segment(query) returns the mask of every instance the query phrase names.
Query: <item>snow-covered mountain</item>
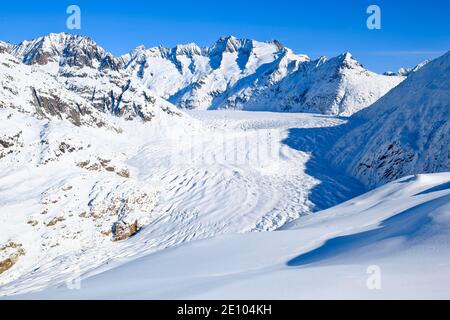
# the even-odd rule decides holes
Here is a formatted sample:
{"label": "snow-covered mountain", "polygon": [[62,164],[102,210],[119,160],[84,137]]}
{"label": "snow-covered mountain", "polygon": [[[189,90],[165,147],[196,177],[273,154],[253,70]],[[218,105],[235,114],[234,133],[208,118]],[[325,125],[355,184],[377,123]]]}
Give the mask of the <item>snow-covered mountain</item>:
{"label": "snow-covered mountain", "polygon": [[389,71],[384,73],[384,75],[391,76],[404,76],[406,77],[419,70],[423,67],[428,63],[430,62],[429,60],[425,60],[417,65],[413,68],[401,68],[396,72]]}
{"label": "snow-covered mountain", "polygon": [[52,34],[28,41],[24,41],[17,45],[13,45],[10,50],[12,54],[27,64],[50,65],[55,65],[61,67],[66,66],[82,68],[83,67],[90,67],[102,69],[108,69],[119,70],[122,66],[122,61],[113,57],[110,53],[108,53],[90,38],[82,36],[63,33],[50,33]]}
{"label": "snow-covered mountain", "polygon": [[140,83],[155,95],[169,101],[180,108],[204,110],[217,109],[233,109],[259,111],[305,112],[347,116],[368,106],[404,80],[404,76],[391,76],[379,75],[367,70],[348,53],[332,59],[322,58],[312,62],[306,55],[297,55],[277,41],[260,42],[248,39],[237,39],[233,37],[223,37],[210,47],[201,48],[195,44],[179,45],[173,48],[159,47],[147,49],[141,46],[121,57],[114,57],[86,36],[63,34],[53,34],[30,41],[25,41],[18,45],[8,45],[9,52],[25,63],[31,65],[40,65],[44,69],[63,78],[68,89],[82,91],[87,96],[92,95],[94,99],[108,100],[104,92],[110,89],[102,85],[98,92],[77,86],[88,78],[103,82],[111,80],[117,84],[111,104],[120,99],[120,88],[126,88],[128,79],[136,86]]}
{"label": "snow-covered mountain", "polygon": [[[348,53],[331,59],[323,58],[313,61],[305,55],[297,55],[276,41],[263,42],[227,37],[204,49],[194,44],[147,49],[140,46],[125,56],[115,57],[87,37],[65,34],[52,34],[16,45],[0,41],[0,296],[41,290],[50,285],[60,285],[72,277],[103,271],[119,261],[123,262],[192,241],[233,234],[272,231],[288,226],[304,230],[231,237],[233,254],[221,255],[222,259],[240,260],[230,269],[212,268],[213,279],[202,269],[209,288],[216,287],[217,274],[237,274],[243,277],[275,268],[273,261],[289,262],[280,272],[289,274],[299,259],[292,259],[299,253],[305,254],[336,236],[363,232],[362,242],[355,243],[363,251],[369,240],[376,240],[375,248],[424,226],[436,228],[438,224],[414,220],[412,229],[402,229],[402,216],[384,232],[366,235],[364,231],[377,229],[377,222],[387,222],[401,210],[417,212],[427,222],[422,204],[444,223],[448,199],[448,174],[404,179],[327,212],[324,216],[298,219],[362,194],[366,189],[357,179],[372,187],[412,173],[445,171],[449,169],[449,53],[405,77],[378,75],[367,70]],[[156,261],[156,271],[173,275],[166,262]],[[183,278],[187,287],[197,289],[198,276],[194,279]],[[428,245],[438,238],[428,235],[416,238]],[[211,245],[226,248],[230,243],[217,239]],[[199,255],[205,254],[209,263],[213,250],[208,246]],[[400,249],[392,256],[384,255],[388,264],[399,257]],[[280,274],[269,272],[267,279],[273,284]],[[183,259],[194,273],[199,264]],[[209,109],[244,109],[253,112],[218,111]],[[196,257],[196,244],[185,254]],[[168,250],[168,259],[180,265],[170,252],[180,252]],[[431,254],[430,261],[448,263]],[[97,293],[95,284],[88,294],[94,297]],[[284,111],[280,113],[257,112],[257,110]],[[163,279],[160,288],[172,286]],[[154,291],[155,296],[164,297],[164,292]],[[349,247],[345,245],[338,253],[344,254]],[[250,255],[251,259],[242,259],[241,253]],[[356,113],[350,120],[341,116]],[[113,289],[102,296],[115,295]],[[401,190],[390,198],[393,190]],[[446,242],[444,232],[439,235]]]}
{"label": "snow-covered mountain", "polygon": [[252,96],[243,109],[252,110],[266,109],[273,111],[309,112],[325,114],[348,116],[372,104],[390,90],[401,82],[405,78],[397,77],[391,78],[368,71],[352,57],[349,52],[335,58],[329,59],[323,57],[315,61],[309,61],[301,64],[299,68],[288,75],[275,85],[264,87],[259,94]]}
{"label": "snow-covered mountain", "polygon": [[107,121],[104,114],[92,106],[91,102],[85,99],[61,85],[55,77],[43,70],[23,64],[17,59],[11,55],[5,52],[0,54],[0,98],[0,108],[12,108],[24,113],[32,115],[38,118],[53,118],[67,120],[76,125],[86,125],[98,127],[107,126]]}
{"label": "snow-covered mountain", "polygon": [[37,299],[124,299],[352,299],[449,299],[450,235],[448,230],[450,223],[450,173],[406,177],[338,206],[311,216],[301,218],[288,228],[277,232],[234,235],[190,243],[173,249],[124,263],[117,263],[97,272],[86,274],[82,277],[80,290],[70,290],[55,283],[45,291],[18,297]]}
{"label": "snow-covered mountain", "polygon": [[[134,118],[138,118],[144,121],[150,121],[158,110],[162,110],[171,115],[181,115],[173,105],[153,94],[135,77],[131,74],[122,72],[123,62],[121,58],[116,58],[99,46],[93,41],[86,37],[62,33],[60,34],[53,34],[30,41],[25,41],[18,45],[10,45],[8,51],[24,64],[14,63],[19,68],[36,72],[31,77],[36,83],[42,83],[41,78],[52,78],[53,84],[45,83],[42,89],[53,90],[64,90],[70,94],[75,94],[84,101],[83,103],[91,106],[91,111],[120,116],[130,120]],[[5,71],[10,73],[12,80],[23,71],[10,69]],[[58,97],[64,98],[65,94],[59,94]],[[25,89],[24,94],[28,93],[29,89]]]}
{"label": "snow-covered mountain", "polygon": [[0,42],[0,177],[2,188],[0,199],[0,286],[28,272],[40,265],[54,266],[61,262],[70,264],[70,258],[80,262],[88,256],[90,249],[101,261],[107,259],[112,242],[128,238],[152,221],[156,216],[153,211],[157,190],[153,183],[141,183],[127,162],[145,142],[195,133],[202,129],[200,125],[164,99],[155,96],[136,79],[104,66],[101,50],[85,38],[63,35],[54,35],[17,46]]}
{"label": "snow-covered mountain", "polygon": [[205,110],[210,109],[233,109],[259,111],[310,112],[337,115],[349,115],[370,105],[403,80],[401,76],[392,78],[367,71],[348,53],[330,60],[324,57],[312,62],[306,55],[297,55],[276,41],[265,42],[227,37],[221,39],[211,47],[200,48],[194,44],[180,46],[170,49],[161,47],[146,50],[140,47],[123,59],[128,62],[126,67],[132,69],[143,81],[147,87],[181,108]]}
{"label": "snow-covered mountain", "polygon": [[354,115],[352,121],[361,124],[341,138],[331,152],[330,157],[337,166],[343,166],[352,174],[369,186],[373,187],[396,179],[409,174],[450,171],[450,51],[443,56],[430,62],[413,74],[406,80],[370,107]]}
{"label": "snow-covered mountain", "polygon": [[244,79],[251,79],[258,80],[262,70],[266,72],[275,72],[268,66],[285,55],[288,62],[280,68],[287,69],[287,64],[292,63],[292,67],[308,58],[301,56],[296,56],[278,42],[274,41],[264,43],[246,39],[237,39],[233,37],[220,38],[212,47],[201,48],[194,44],[181,45],[171,49],[163,47],[148,49],[137,49],[123,58],[127,61],[126,67],[139,76],[148,88],[182,108],[206,110],[212,108],[222,108],[230,105],[219,105],[215,100],[227,93],[235,86]]}

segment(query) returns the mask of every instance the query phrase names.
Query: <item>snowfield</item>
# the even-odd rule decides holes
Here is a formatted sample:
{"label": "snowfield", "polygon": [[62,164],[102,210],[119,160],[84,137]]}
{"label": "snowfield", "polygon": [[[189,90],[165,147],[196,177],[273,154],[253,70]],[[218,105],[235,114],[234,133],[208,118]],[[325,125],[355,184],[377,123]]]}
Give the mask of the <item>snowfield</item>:
{"label": "snowfield", "polygon": [[450,179],[450,173],[409,176],[330,209],[298,220],[277,232],[222,236],[211,240],[196,241],[128,262],[115,263],[96,270],[82,278],[80,289],[70,290],[65,286],[56,286],[43,292],[19,297],[37,299],[187,299],[433,299],[446,299],[450,298]]}
{"label": "snowfield", "polygon": [[87,37],[62,33],[50,35],[15,45],[0,41],[0,298],[86,299],[171,299],[218,298],[235,299],[450,298],[450,54],[396,74],[380,75],[366,70],[349,52],[330,59],[322,57],[314,61],[304,55],[297,55],[277,41],[260,42],[248,39],[222,38],[210,47],[201,48],[193,44],[145,49],[140,46],[125,56],[113,56]]}

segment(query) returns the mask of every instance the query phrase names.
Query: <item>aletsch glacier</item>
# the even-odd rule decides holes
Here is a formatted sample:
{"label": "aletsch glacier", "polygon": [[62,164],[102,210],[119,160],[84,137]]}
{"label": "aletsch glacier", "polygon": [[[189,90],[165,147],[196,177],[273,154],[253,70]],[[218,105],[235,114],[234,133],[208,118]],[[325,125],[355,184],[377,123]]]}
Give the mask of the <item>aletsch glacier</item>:
{"label": "aletsch glacier", "polygon": [[[111,265],[120,259],[128,260],[183,243],[229,234],[276,230],[290,223],[301,225],[302,217],[352,198],[369,189],[411,174],[449,171],[449,54],[411,70],[393,75],[379,75],[367,70],[348,53],[329,59],[324,57],[314,61],[304,55],[297,55],[277,41],[263,42],[224,36],[209,48],[200,48],[194,44],[146,49],[140,46],[125,56],[113,56],[87,37],[65,34],[50,35],[16,45],[0,42],[0,232],[0,294],[8,295],[39,290],[62,283],[73,274],[87,275],[94,268]],[[255,163],[254,152],[261,144],[275,146],[276,155],[259,154]],[[447,175],[432,180],[441,183]],[[92,296],[103,297],[95,289]],[[385,215],[396,213],[386,208]],[[418,183],[418,189],[427,185]]]}

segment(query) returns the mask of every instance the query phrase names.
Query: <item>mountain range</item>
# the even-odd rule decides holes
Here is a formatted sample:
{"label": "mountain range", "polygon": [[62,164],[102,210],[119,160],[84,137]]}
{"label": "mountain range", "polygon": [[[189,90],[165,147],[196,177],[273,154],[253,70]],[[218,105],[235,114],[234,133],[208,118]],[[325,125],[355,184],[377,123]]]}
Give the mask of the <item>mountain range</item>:
{"label": "mountain range", "polygon": [[[382,75],[367,70],[349,53],[330,58],[311,59],[305,55],[297,54],[277,41],[262,42],[225,36],[210,47],[203,48],[194,44],[151,48],[139,47],[122,56],[114,56],[87,37],[62,33],[16,44],[0,42],[0,295],[15,295],[59,286],[73,275],[87,277],[123,263],[122,282],[137,257],[149,256],[156,269],[150,268],[146,257],[138,263],[140,276],[153,269],[167,276],[160,287],[178,288],[171,279],[185,263],[176,257],[196,256],[196,261],[186,261],[193,275],[219,246],[222,261],[242,261],[224,268],[218,264],[204,283],[210,288],[223,286],[217,274],[227,273],[226,281],[242,279],[260,269],[271,289],[281,273],[297,273],[295,268],[312,262],[342,261],[355,247],[362,255],[368,244],[397,270],[403,270],[402,248],[413,251],[404,262],[417,260],[416,245],[401,245],[403,239],[413,239],[427,248],[427,259],[434,263],[450,263],[432,251],[448,252],[445,245],[433,247],[438,238],[447,241],[446,235],[450,161],[450,53],[416,67]],[[202,288],[196,281],[184,276],[188,298]],[[175,250],[168,248],[208,238],[218,238],[204,246],[195,244]],[[88,283],[90,296],[103,297],[96,284]],[[138,286],[128,289],[138,297],[147,296],[145,290]],[[98,279],[113,284],[114,271]],[[155,295],[174,297],[170,292],[155,291]],[[113,287],[106,296],[120,297]],[[388,240],[392,251],[382,251]],[[421,276],[421,268],[416,268],[413,277]],[[233,246],[226,250],[230,233]],[[273,265],[273,261],[283,261],[283,267]],[[254,267],[260,262],[269,268]],[[440,230],[435,235],[426,228]],[[297,290],[288,290],[290,298]],[[241,253],[255,258],[242,258]],[[220,293],[232,292],[222,288]]]}
{"label": "mountain range", "polygon": [[[3,49],[25,64],[37,66],[53,75],[69,90],[74,91],[93,103],[97,109],[134,116],[140,112],[146,101],[137,101],[137,110],[126,103],[136,99],[145,100],[150,96],[165,99],[179,108],[200,110],[231,109],[258,111],[304,112],[348,116],[370,105],[406,78],[406,73],[395,75],[381,75],[368,71],[348,53],[330,59],[323,57],[313,61],[307,55],[297,55],[277,41],[259,42],[254,40],[223,37],[210,47],[202,48],[194,44],[180,45],[173,48],[159,47],[147,49],[141,46],[122,56],[113,56],[88,37],[63,33],[50,35],[16,45],[4,43],[0,44]],[[139,92],[148,90],[145,95],[135,96],[129,92]]]}
{"label": "mountain range", "polygon": [[370,107],[355,114],[351,120],[360,124],[340,138],[330,153],[330,158],[335,165],[343,166],[353,175],[370,187],[375,187],[410,174],[444,172],[450,170],[450,51],[441,57],[430,62],[426,66],[415,72],[406,80]]}

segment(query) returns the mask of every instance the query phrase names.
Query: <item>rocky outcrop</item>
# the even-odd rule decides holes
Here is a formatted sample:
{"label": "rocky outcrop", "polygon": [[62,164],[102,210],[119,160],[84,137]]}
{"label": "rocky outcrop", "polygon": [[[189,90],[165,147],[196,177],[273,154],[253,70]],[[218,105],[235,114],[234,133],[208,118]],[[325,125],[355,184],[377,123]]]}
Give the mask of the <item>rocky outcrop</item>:
{"label": "rocky outcrop", "polygon": [[20,147],[21,149],[24,145],[22,141],[22,131],[18,132],[18,133],[11,136],[7,135],[0,135],[0,160],[8,155],[15,153],[20,152]]}
{"label": "rocky outcrop", "polygon": [[1,274],[12,268],[18,261],[20,257],[25,255],[25,251],[22,246],[23,245],[12,242],[10,242],[2,246],[0,246],[0,274]]}
{"label": "rocky outcrop", "polygon": [[116,242],[119,241],[125,240],[133,236],[138,233],[140,229],[137,220],[130,224],[129,224],[123,221],[119,221],[113,224],[112,229],[112,240]]}
{"label": "rocky outcrop", "polygon": [[128,169],[126,168],[120,168],[113,164],[111,160],[104,159],[98,158],[99,159],[92,160],[88,160],[77,163],[77,165],[81,168],[91,171],[104,171],[114,173],[119,176],[123,178],[130,178],[130,173]]}

